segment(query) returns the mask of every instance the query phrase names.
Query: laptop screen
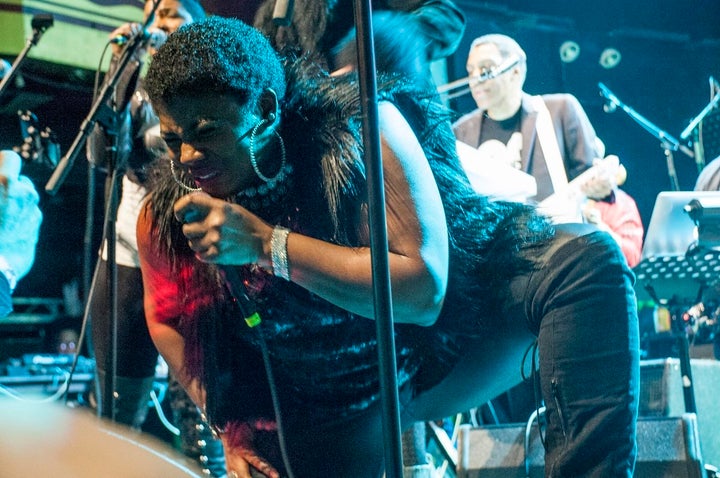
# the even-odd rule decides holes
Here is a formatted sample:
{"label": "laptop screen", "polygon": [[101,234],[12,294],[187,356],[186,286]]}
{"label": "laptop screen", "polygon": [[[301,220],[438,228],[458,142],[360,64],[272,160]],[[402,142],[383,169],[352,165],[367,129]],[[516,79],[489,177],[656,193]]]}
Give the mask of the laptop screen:
{"label": "laptop screen", "polygon": [[720,192],[712,191],[664,191],[657,196],[644,243],[640,263],[634,270],[637,276],[636,292],[639,299],[668,299],[675,298],[682,301],[695,301],[703,287],[717,283],[720,278],[720,252],[698,246],[698,228],[686,208],[694,199],[703,203],[720,203]]}

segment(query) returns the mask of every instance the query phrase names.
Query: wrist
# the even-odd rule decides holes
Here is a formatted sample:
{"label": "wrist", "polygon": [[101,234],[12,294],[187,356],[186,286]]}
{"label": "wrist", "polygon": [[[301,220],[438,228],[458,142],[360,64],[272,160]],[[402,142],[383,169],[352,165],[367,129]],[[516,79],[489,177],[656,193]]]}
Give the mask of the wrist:
{"label": "wrist", "polygon": [[281,226],[275,226],[272,232],[270,244],[270,255],[272,271],[273,275],[277,276],[289,281],[290,280],[289,259],[288,261],[287,242],[290,230]]}

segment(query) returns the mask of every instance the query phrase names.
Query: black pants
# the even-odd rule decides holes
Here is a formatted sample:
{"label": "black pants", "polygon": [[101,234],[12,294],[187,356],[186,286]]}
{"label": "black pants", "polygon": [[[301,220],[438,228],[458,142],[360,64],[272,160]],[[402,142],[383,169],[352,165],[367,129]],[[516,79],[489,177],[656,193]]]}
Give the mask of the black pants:
{"label": "black pants", "polygon": [[[143,307],[143,292],[141,272],[139,268],[134,268],[117,265],[117,337],[116,376],[142,378],[154,376],[158,358],[158,353],[149,335]],[[100,259],[94,292],[91,298],[91,321],[93,345],[97,370],[108,371],[106,365],[111,358],[113,325],[111,319],[110,284],[107,261]]]}
{"label": "black pants", "polygon": [[542,254],[543,267],[531,274],[517,278],[512,284],[507,309],[510,319],[507,326],[480,340],[467,344],[464,357],[449,376],[435,388],[418,397],[405,407],[404,414],[408,421],[436,418],[481,405],[521,381],[520,364],[527,347],[537,338],[541,390],[546,409],[546,477],[632,477],[636,455],[636,427],[639,387],[639,345],[637,312],[633,284],[634,278],[619,248],[610,236],[583,225],[566,225],[558,228],[557,236]]}

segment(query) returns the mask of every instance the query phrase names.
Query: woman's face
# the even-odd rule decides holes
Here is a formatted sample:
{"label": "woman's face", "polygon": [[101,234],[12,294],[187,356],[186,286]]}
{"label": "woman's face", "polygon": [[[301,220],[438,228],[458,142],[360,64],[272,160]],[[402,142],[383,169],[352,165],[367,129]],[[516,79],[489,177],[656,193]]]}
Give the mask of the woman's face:
{"label": "woman's face", "polygon": [[[182,1],[174,0],[160,0],[158,7],[155,11],[151,27],[162,30],[169,34],[174,32],[184,24],[193,22],[193,18],[183,5]],[[144,7],[145,18],[148,18],[151,13],[152,8],[154,4],[154,0],[147,0]]]}
{"label": "woman's face", "polygon": [[[149,30],[161,30],[167,35],[173,33],[183,25],[187,23],[192,23],[194,20],[192,16],[184,7],[182,1],[174,0],[160,0],[158,7],[155,11],[152,21],[149,26]],[[151,14],[154,0],[147,0],[145,4],[144,12],[146,20]],[[148,49],[149,53],[152,55],[160,45],[151,43]]]}
{"label": "woman's face", "polygon": [[171,102],[158,104],[155,108],[159,116],[161,134],[168,146],[170,157],[176,166],[187,171],[201,189],[214,197],[229,197],[248,187],[257,185],[259,181],[252,168],[250,160],[250,138],[253,129],[262,118],[247,106],[241,106],[232,95],[213,93],[206,93],[196,96],[177,96]]}

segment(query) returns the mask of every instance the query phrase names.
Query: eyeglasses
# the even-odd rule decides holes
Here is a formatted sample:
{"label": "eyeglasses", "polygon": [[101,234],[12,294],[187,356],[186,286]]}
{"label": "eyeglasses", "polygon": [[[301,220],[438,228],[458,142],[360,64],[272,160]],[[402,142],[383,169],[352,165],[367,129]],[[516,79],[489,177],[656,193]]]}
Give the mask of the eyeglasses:
{"label": "eyeglasses", "polygon": [[480,84],[498,77],[510,71],[519,64],[520,58],[513,56],[511,56],[504,61],[499,65],[483,68],[480,74],[469,76],[469,85],[475,85]]}
{"label": "eyeglasses", "polygon": [[512,56],[499,65],[491,66],[483,69],[479,75],[473,75],[439,86],[436,90],[442,94],[447,94],[447,99],[455,98],[464,95],[470,91],[470,87],[475,86],[500,76],[511,70],[520,63],[520,58]]}

